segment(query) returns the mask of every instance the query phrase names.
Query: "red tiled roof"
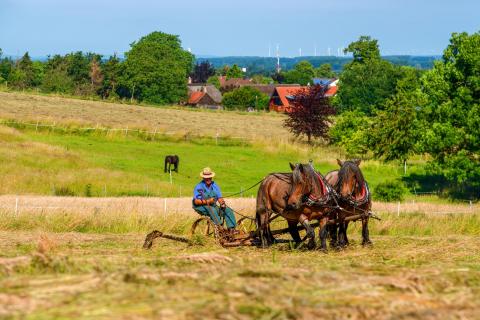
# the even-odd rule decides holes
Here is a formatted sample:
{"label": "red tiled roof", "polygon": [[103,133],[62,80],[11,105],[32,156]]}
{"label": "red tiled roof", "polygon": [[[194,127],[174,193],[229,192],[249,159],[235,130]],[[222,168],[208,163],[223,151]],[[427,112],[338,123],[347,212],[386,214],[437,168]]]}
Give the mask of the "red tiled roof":
{"label": "red tiled roof", "polygon": [[196,104],[202,99],[205,94],[206,93],[201,91],[197,91],[195,92],[191,92],[191,93],[188,100],[188,104]]}
{"label": "red tiled roof", "polygon": [[235,78],[227,79],[226,76],[219,76],[219,82],[221,87],[238,87],[241,85],[249,84],[251,83],[251,79]]}
{"label": "red tiled roof", "polygon": [[326,98],[327,97],[331,97],[335,95],[336,95],[338,88],[337,86],[330,86],[325,93]]}
{"label": "red tiled roof", "polygon": [[287,96],[294,95],[305,87],[300,87],[296,86],[298,87],[276,87],[276,90],[282,103],[284,107],[288,107],[289,106],[289,102],[287,98]]}

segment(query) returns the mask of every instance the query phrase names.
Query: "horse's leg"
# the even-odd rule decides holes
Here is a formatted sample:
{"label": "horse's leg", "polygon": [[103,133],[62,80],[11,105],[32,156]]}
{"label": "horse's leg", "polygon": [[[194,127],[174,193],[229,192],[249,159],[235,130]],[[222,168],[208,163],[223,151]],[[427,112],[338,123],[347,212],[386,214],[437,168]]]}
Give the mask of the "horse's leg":
{"label": "horse's leg", "polygon": [[322,217],[320,220],[320,226],[319,224],[320,232],[320,236],[319,234],[321,244],[320,249],[324,251],[327,251],[327,247],[326,242],[328,234],[328,227],[327,223],[328,221],[328,217]]}
{"label": "horse's leg", "polygon": [[256,213],[257,229],[259,230],[259,234],[261,242],[262,248],[266,248],[270,245],[268,227],[268,218],[269,214],[267,209],[263,207],[264,208],[259,208]]}
{"label": "horse's leg", "polygon": [[348,245],[347,230],[347,223],[343,220],[339,222],[338,237],[338,245],[341,249],[342,248]]}
{"label": "horse's leg", "polygon": [[313,228],[311,226],[307,217],[303,214],[301,214],[299,218],[299,222],[304,226],[306,231],[306,235],[309,239],[307,246],[310,250],[311,249],[315,248],[315,232]]}
{"label": "horse's leg", "polygon": [[[336,248],[338,245],[337,229],[337,225],[336,223],[327,226],[330,237],[331,238],[330,243],[330,247],[332,248]],[[320,233],[321,229],[319,232]]]}
{"label": "horse's leg", "polygon": [[297,244],[298,244],[301,242],[301,238],[298,230],[297,223],[298,222],[294,222],[288,221],[288,226],[289,232],[292,237],[293,241]]}
{"label": "horse's leg", "polygon": [[367,245],[371,245],[372,243],[369,237],[368,221],[369,219],[368,217],[363,219],[362,220],[362,245],[366,246]]}
{"label": "horse's leg", "polygon": [[348,239],[348,235],[347,233],[349,222],[347,221],[348,222],[344,222],[344,228],[343,232],[344,232],[345,245],[348,246],[350,244]]}

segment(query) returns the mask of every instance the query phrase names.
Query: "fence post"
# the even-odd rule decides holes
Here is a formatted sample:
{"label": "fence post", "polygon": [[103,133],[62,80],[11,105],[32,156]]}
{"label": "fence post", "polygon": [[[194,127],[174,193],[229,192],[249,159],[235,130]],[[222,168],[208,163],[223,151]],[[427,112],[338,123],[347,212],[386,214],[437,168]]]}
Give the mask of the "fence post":
{"label": "fence post", "polygon": [[173,184],[172,175],[171,170],[169,170],[170,182],[170,184]]}
{"label": "fence post", "polygon": [[243,189],[241,186],[240,191],[240,196],[243,197]]}
{"label": "fence post", "polygon": [[155,137],[157,132],[157,128],[155,128],[153,136],[153,140],[155,140]]}
{"label": "fence post", "polygon": [[401,215],[400,214],[400,202],[397,202],[397,216]]}
{"label": "fence post", "polygon": [[469,201],[470,211],[473,212],[473,207],[472,200]]}
{"label": "fence post", "polygon": [[103,189],[104,193],[104,197],[108,196],[107,195],[107,188],[105,183],[104,186],[104,191]]}
{"label": "fence post", "polygon": [[38,128],[39,122],[37,119],[36,128],[36,132],[38,132]]}
{"label": "fence post", "polygon": [[217,130],[215,138],[216,142],[216,145],[218,145],[218,139],[219,135],[218,130]]}
{"label": "fence post", "polygon": [[166,218],[167,212],[167,198],[164,198],[164,214]]}
{"label": "fence post", "polygon": [[16,196],[15,207],[15,216],[17,216],[18,212],[18,207],[19,201],[18,196]]}

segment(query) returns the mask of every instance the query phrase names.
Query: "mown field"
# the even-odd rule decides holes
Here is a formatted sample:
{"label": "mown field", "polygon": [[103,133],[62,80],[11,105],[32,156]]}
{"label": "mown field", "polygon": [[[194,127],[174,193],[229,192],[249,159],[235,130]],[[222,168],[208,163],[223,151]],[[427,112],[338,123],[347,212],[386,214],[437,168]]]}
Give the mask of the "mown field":
{"label": "mown field", "polygon": [[43,213],[32,219],[32,215],[15,215],[11,212],[1,212],[0,221],[0,317],[30,319],[68,318],[163,319],[457,319],[477,319],[480,308],[480,218],[479,214],[456,215],[407,214],[399,216],[383,213],[382,220],[371,222],[373,247],[364,248],[359,245],[360,226],[352,226],[350,232],[352,245],[344,251],[319,252],[292,249],[286,244],[280,244],[268,249],[250,247],[222,249],[207,238],[198,239],[194,246],[158,238],[150,252],[141,248],[145,235],[152,227],[178,234],[185,234],[194,216],[186,214],[171,215],[167,218],[160,215],[89,214]]}

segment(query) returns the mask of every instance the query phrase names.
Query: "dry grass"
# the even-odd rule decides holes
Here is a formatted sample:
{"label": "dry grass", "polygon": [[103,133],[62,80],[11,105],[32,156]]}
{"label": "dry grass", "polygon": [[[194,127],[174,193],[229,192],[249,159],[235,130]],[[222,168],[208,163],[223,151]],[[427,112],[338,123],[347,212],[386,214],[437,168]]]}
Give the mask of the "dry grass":
{"label": "dry grass", "polygon": [[[204,239],[193,245],[158,238],[149,252],[141,249],[146,232],[154,229],[186,235],[193,220],[198,217],[188,206],[190,198],[168,199],[174,207],[188,210],[163,213],[164,199],[148,198],[106,198],[20,197],[21,210],[15,213],[12,207],[0,210],[0,317],[36,318],[189,319],[435,319],[475,319],[480,309],[480,213],[456,214],[411,213],[407,214],[381,213],[382,221],[371,221],[372,248],[360,247],[360,226],[352,225],[349,230],[350,247],[343,251],[325,254],[317,251],[293,250],[285,243],[265,250],[249,247],[222,249],[211,239]],[[231,204],[236,207],[252,205],[252,199],[232,199]],[[11,206],[16,197],[4,196],[0,198],[2,205]],[[22,210],[22,204],[31,208]]]}
{"label": "dry grass", "polygon": [[[148,215],[193,214],[191,197],[175,198],[141,197],[90,198],[78,197],[63,197],[26,195],[25,196],[4,195],[0,197],[0,207],[11,212],[14,210],[18,198],[18,208],[19,212],[28,213],[42,212],[47,213],[54,213],[60,211],[65,211],[73,213],[82,214],[87,212],[91,213],[95,212],[105,214],[127,214],[136,213]],[[480,204],[478,203],[472,205],[466,204],[445,204],[414,202],[405,202],[400,204],[400,214],[409,214],[413,213],[418,214],[435,215],[458,214],[480,214]],[[250,216],[254,216],[256,199],[252,197],[247,198],[226,198],[227,204],[240,213]],[[384,214],[397,214],[398,204],[396,203],[373,202],[373,210],[381,216]]]}
{"label": "dry grass", "polygon": [[9,120],[49,123],[56,123],[60,125],[83,126],[96,126],[116,128],[135,128],[146,129],[160,133],[183,134],[188,133],[193,135],[208,136],[213,137],[218,133],[221,137],[230,136],[252,139],[269,139],[273,137],[288,137],[289,133],[282,126],[283,116],[278,114],[251,114],[217,111],[199,111],[194,109],[167,107],[156,107],[129,105],[47,96],[19,93],[0,92],[0,119]]}
{"label": "dry grass", "polygon": [[[437,237],[409,237],[373,236],[374,248],[365,248],[355,245],[344,251],[326,253],[292,250],[285,245],[279,245],[267,250],[249,248],[220,249],[213,245],[193,246],[159,239],[151,251],[140,250],[144,234],[112,235],[89,235],[74,233],[56,233],[13,231],[0,231],[0,253],[7,257],[0,261],[0,317],[30,318],[175,319],[430,319],[476,319],[480,309],[480,258],[477,251],[480,244],[478,237],[456,235]],[[57,245],[55,251],[40,255],[36,246],[38,239],[46,236]],[[10,264],[8,268],[3,268],[2,262]],[[15,256],[23,257],[13,262]]]}

